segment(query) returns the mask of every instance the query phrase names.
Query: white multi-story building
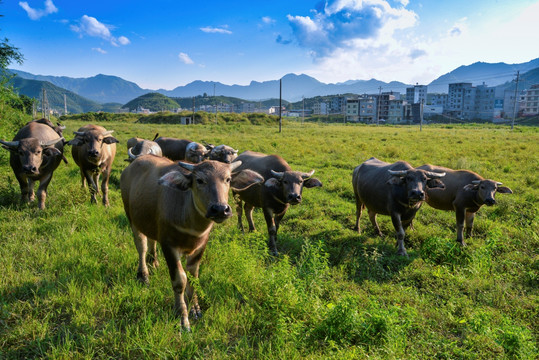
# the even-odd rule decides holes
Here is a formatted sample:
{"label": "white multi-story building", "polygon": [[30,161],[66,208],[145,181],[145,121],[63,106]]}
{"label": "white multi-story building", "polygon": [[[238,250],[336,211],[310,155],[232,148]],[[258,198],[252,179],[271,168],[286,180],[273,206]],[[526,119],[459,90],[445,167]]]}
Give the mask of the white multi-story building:
{"label": "white multi-story building", "polygon": [[412,87],[408,88],[406,88],[406,100],[408,104],[415,104],[423,102],[423,103],[427,103],[427,86],[425,85],[419,85],[417,84]]}
{"label": "white multi-story building", "polygon": [[517,92],[517,102],[515,108],[515,91],[513,90],[509,89],[504,91],[504,95],[503,108],[504,116],[507,120],[513,117],[513,113],[514,111],[516,116],[524,109],[526,101],[526,90],[521,91]]}
{"label": "white multi-story building", "polygon": [[316,115],[327,115],[329,114],[328,110],[328,106],[326,102],[318,102],[314,104],[313,109],[313,113]]}
{"label": "white multi-story building", "polygon": [[524,108],[523,115],[528,116],[539,115],[539,84],[535,84],[530,87],[526,92],[525,100],[525,104]]}

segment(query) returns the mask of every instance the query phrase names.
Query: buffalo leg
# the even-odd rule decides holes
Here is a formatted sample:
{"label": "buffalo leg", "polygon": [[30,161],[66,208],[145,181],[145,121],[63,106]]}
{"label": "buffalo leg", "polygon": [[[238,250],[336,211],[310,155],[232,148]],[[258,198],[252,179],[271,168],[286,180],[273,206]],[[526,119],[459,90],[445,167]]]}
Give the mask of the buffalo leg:
{"label": "buffalo leg", "polygon": [[245,203],[244,210],[245,208],[245,213],[249,227],[249,231],[251,232],[256,230],[255,227],[253,219],[253,214],[254,206]]}
{"label": "buffalo leg", "polygon": [[35,181],[31,179],[28,179],[28,202],[30,202],[34,201],[35,197],[34,189]]}
{"label": "buffalo leg", "polygon": [[157,242],[155,240],[151,239],[147,239],[149,247],[148,245],[147,263],[149,263],[152,267],[156,268],[159,266],[159,262],[157,258],[157,253],[156,246]]}
{"label": "buffalo leg", "polygon": [[101,188],[103,196],[102,201],[104,206],[109,206],[108,191],[109,190],[108,186],[109,178],[111,173],[111,169],[109,166],[103,173],[103,178],[101,184]]}
{"label": "buffalo leg", "polygon": [[244,233],[244,229],[243,225],[242,220],[243,211],[242,200],[239,199],[239,195],[235,194],[234,198],[236,205],[236,209],[238,220],[238,228],[242,231],[240,232]]}
{"label": "buffalo leg", "polygon": [[355,225],[353,230],[358,232],[359,234],[360,232],[360,219],[363,207],[363,203],[361,203],[361,202],[358,195],[356,194],[355,193],[356,212],[356,220]]}
{"label": "buffalo leg", "polygon": [[[199,275],[199,267],[201,259],[205,249],[205,246],[203,246],[193,254],[187,257],[186,262],[186,269],[193,277],[198,279]],[[190,312],[193,318],[196,319],[200,318],[202,316],[202,312],[199,305],[197,295],[193,287],[188,280],[186,291],[187,301],[191,304],[191,308]]]}
{"label": "buffalo leg", "polygon": [[456,209],[456,215],[457,235],[457,242],[459,242],[462,246],[466,246],[466,244],[464,241],[463,235],[465,218],[466,218],[466,210],[464,209]]}
{"label": "buffalo leg", "polygon": [[19,183],[21,194],[21,204],[24,204],[30,202],[29,197],[29,182],[26,176],[23,175],[15,174],[16,178]]}
{"label": "buffalo leg", "polygon": [[[378,224],[376,218],[377,213],[373,211],[369,210],[368,209],[369,218],[376,232],[379,236],[383,236]],[[399,218],[399,222],[400,224],[400,220]]]}
{"label": "buffalo leg", "polygon": [[471,212],[466,212],[466,219],[465,217],[466,225],[466,236],[468,239],[471,235],[473,227],[475,213]]}
{"label": "buffalo leg", "polygon": [[44,209],[45,207],[45,202],[47,195],[47,188],[52,178],[52,171],[51,173],[41,180],[37,191],[38,205],[39,209]]}
{"label": "buffalo leg", "polygon": [[97,185],[95,180],[94,178],[94,174],[90,171],[85,171],[84,174],[86,181],[88,184],[91,196],[91,203],[97,203],[96,194],[97,196],[98,190]]}
{"label": "buffalo leg", "polygon": [[269,249],[272,255],[277,256],[278,254],[276,246],[277,230],[274,219],[274,215],[272,211],[269,209],[264,208],[263,211],[267,226],[269,235],[269,238],[268,243]]}
{"label": "buffalo leg", "polygon": [[397,234],[397,248],[398,246],[397,254],[400,255],[404,256],[408,256],[406,250],[404,246],[405,231],[404,230],[401,219],[401,215],[397,213],[391,215],[392,222]]}
{"label": "buffalo leg", "polygon": [[139,257],[139,263],[137,273],[137,279],[145,284],[149,284],[149,273],[146,262],[146,254],[148,249],[147,242],[147,237],[132,225],[131,226],[134,238],[135,245],[137,249]]}
{"label": "buffalo leg", "polygon": [[86,178],[85,174],[81,168],[80,172],[81,178],[81,187],[84,188],[86,187]]}
{"label": "buffalo leg", "polygon": [[168,246],[165,242],[161,241],[163,253],[166,260],[170,276],[175,299],[175,311],[177,316],[180,316],[181,320],[181,325],[188,331],[190,331],[190,324],[188,318],[187,304],[186,304],[184,296],[187,283],[187,276],[183,268],[180,260],[181,254],[176,248]]}

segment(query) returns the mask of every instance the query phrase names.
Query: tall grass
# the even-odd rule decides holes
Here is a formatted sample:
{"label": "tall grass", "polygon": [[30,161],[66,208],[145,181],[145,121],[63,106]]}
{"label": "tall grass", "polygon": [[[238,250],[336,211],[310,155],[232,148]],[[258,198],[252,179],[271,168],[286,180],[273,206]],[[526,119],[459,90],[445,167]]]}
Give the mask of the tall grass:
{"label": "tall grass", "polygon": [[[539,131],[535,128],[470,126],[409,127],[307,124],[287,123],[280,135],[276,127],[235,124],[190,126],[112,122],[104,124],[120,141],[111,179],[110,208],[90,204],[88,190],[80,188],[80,177],[68,150],[69,165],[61,164],[50,183],[46,210],[40,212],[35,204],[19,205],[20,190],[8,164],[7,150],[0,159],[0,358],[117,358],[282,359],[431,358],[446,359],[535,358],[538,349],[539,227]],[[266,244],[267,236],[263,214],[257,209],[254,216],[258,231],[242,235],[236,227],[236,218],[215,227],[202,262],[200,279],[196,283],[205,317],[193,323],[191,333],[182,332],[174,313],[174,303],[168,272],[160,253],[161,266],[150,273],[150,286],[141,286],[136,280],[137,255],[119,193],[119,180],[127,155],[124,141],[133,136],[152,138],[155,134],[230,145],[238,149],[280,154],[298,171],[315,170],[324,187],[304,190],[303,203],[288,210],[279,231],[279,258],[269,257]],[[498,206],[481,209],[476,217],[474,234],[464,249],[456,245],[455,214],[422,207],[407,238],[408,259],[396,255],[394,231],[389,217],[378,216],[384,238],[375,236],[367,217],[362,219],[362,235],[353,232],[355,209],[350,179],[353,168],[372,156],[390,162],[403,159],[416,166],[428,163],[457,168],[468,168],[511,187],[515,194],[497,196]],[[84,121],[66,120],[66,139]]]}

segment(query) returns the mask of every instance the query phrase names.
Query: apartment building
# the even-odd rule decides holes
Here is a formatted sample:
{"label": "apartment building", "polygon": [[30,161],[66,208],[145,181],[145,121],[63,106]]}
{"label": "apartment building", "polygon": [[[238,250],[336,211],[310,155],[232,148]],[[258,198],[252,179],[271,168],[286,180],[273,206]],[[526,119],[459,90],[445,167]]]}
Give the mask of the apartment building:
{"label": "apartment building", "polygon": [[539,114],[539,84],[535,84],[530,87],[526,92],[523,113],[524,116],[531,116]]}

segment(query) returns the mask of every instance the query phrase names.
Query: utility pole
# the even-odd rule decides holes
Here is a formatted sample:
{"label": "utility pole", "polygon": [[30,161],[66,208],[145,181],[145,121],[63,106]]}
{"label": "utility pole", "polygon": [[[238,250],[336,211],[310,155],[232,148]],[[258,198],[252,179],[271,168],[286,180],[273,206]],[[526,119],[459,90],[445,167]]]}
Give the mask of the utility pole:
{"label": "utility pole", "polygon": [[513,130],[514,126],[515,119],[516,115],[517,97],[518,88],[519,78],[519,71],[517,71],[516,78],[516,84],[514,96],[513,116],[512,119],[511,130]]}
{"label": "utility pole", "polygon": [[420,131],[422,131],[423,117],[423,113],[424,99],[421,99],[420,112]]}
{"label": "utility pole", "polygon": [[193,97],[193,105],[192,107],[193,111],[193,115],[192,124],[195,124],[195,97]]}
{"label": "utility pole", "polygon": [[303,95],[302,98],[303,107],[302,114],[302,120],[301,124],[303,125],[305,117],[305,99]]}
{"label": "utility pole", "polygon": [[213,88],[214,86],[214,98],[215,106],[214,104],[215,108],[215,122],[217,125],[217,104],[215,92],[216,85],[214,81]]}
{"label": "utility pole", "polygon": [[280,80],[280,89],[279,106],[279,133],[281,133],[282,129],[282,77]]}
{"label": "utility pole", "polygon": [[64,94],[64,115],[67,115],[67,105],[66,98],[66,94]]}
{"label": "utility pole", "polygon": [[377,122],[376,120],[377,126],[379,125],[380,111],[381,96],[381,92],[382,88],[380,85],[379,90],[378,102],[377,111]]}

